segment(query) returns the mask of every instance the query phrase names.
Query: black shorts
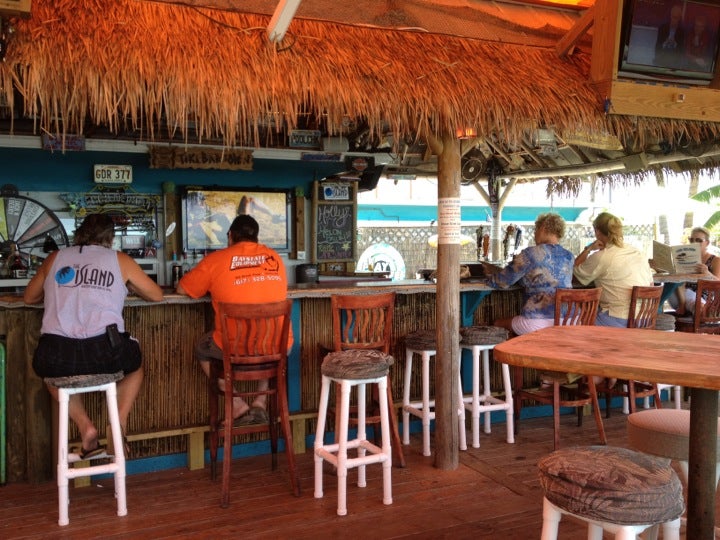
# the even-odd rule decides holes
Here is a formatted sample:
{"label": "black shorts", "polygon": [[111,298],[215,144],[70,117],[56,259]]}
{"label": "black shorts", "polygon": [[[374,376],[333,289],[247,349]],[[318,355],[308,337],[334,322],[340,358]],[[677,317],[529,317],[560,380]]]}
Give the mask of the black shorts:
{"label": "black shorts", "polygon": [[58,377],[104,373],[114,373],[122,370],[126,375],[135,371],[141,366],[142,360],[139,343],[126,332],[121,335],[120,345],[113,348],[106,334],[84,339],[76,339],[50,334],[41,334],[33,359],[33,368],[36,374],[41,377]]}

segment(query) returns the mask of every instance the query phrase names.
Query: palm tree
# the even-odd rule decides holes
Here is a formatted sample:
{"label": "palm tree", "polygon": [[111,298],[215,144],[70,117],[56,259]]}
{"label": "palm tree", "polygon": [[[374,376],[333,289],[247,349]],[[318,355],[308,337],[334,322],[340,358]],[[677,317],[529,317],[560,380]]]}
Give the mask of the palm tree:
{"label": "palm tree", "polygon": [[[691,199],[706,203],[710,203],[720,199],[720,185],[716,185],[699,192],[692,196]],[[704,224],[705,227],[712,230],[720,223],[720,209],[718,209],[708,218]]]}

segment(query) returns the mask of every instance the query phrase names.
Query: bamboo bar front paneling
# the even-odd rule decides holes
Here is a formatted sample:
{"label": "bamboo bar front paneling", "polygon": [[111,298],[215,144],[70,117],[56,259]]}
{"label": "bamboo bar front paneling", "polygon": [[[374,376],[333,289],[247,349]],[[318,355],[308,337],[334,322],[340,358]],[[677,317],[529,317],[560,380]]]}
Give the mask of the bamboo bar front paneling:
{"label": "bamboo bar front paneling", "polygon": [[[213,314],[211,305],[207,299],[196,301],[185,299],[154,304],[135,301],[127,305],[124,312],[127,328],[139,341],[143,350],[145,382],[129,419],[128,433],[131,437],[131,459],[187,452],[187,436],[152,437],[151,434],[185,427],[206,425],[208,414],[206,379],[194,358],[193,351],[196,340],[203,332],[212,328]],[[41,325],[42,309],[16,304],[0,308],[0,335],[4,335],[7,348],[8,480],[39,482],[52,478],[55,470],[52,425],[56,420],[49,394],[32,369],[32,358]],[[293,413],[316,411],[319,399],[321,344],[331,344],[330,294],[368,294],[376,291],[366,288],[326,287],[292,290],[290,296],[299,304],[300,332],[294,338],[299,344],[300,380],[289,380],[289,386],[300,394],[300,410]],[[392,374],[393,393],[397,404],[401,399],[405,359],[403,337],[411,331],[435,327],[435,287],[396,287],[387,284],[382,291],[397,290],[391,353],[395,359]],[[484,299],[474,313],[475,324],[489,324],[497,318],[518,313],[521,297],[519,290],[493,291]],[[107,423],[104,399],[99,396],[86,396],[87,407],[102,436]],[[411,396],[420,396],[420,374],[413,374]],[[499,370],[492,370],[492,389],[501,388]],[[305,432],[311,439],[315,426],[315,419],[305,421]],[[236,440],[246,442],[263,439],[263,433]],[[70,436],[77,439],[78,435],[73,425]]]}

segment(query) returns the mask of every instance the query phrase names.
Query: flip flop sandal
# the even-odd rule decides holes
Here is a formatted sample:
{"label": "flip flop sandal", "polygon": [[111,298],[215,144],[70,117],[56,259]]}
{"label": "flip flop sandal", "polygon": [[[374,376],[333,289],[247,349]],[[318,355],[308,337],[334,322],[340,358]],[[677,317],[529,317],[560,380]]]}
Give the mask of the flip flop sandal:
{"label": "flip flop sandal", "polygon": [[254,423],[259,424],[269,423],[269,417],[265,408],[254,406],[250,408],[250,409],[248,414],[252,416]]}
{"label": "flip flop sandal", "polygon": [[237,427],[251,425],[256,423],[255,418],[250,410],[245,413],[239,417],[233,420],[233,426]]}
{"label": "flip flop sandal", "polygon": [[83,448],[80,449],[79,456],[81,460],[87,460],[98,457],[105,454],[105,448],[100,446],[99,446],[92,450],[87,450]]}

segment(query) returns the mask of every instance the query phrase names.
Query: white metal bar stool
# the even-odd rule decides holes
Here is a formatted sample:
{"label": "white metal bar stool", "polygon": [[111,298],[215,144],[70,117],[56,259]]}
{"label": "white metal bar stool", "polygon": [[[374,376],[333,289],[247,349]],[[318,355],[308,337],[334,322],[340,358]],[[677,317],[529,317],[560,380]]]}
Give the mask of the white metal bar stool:
{"label": "white metal bar stool", "polygon": [[[405,346],[406,356],[403,393],[403,445],[410,445],[410,415],[420,418],[422,423],[423,451],[424,456],[431,456],[430,441],[430,423],[435,417],[435,400],[430,398],[430,363],[431,357],[436,356],[436,330],[420,330],[408,334],[405,338]],[[410,401],[413,356],[420,355],[422,364],[422,392],[420,401]],[[460,398],[458,408],[459,434],[459,447],[462,451],[467,449],[465,426],[465,418],[462,388],[460,379],[458,379],[458,390]]]}
{"label": "white metal bar stool", "polygon": [[[472,448],[480,448],[479,430],[480,415],[484,413],[484,433],[491,433],[491,411],[505,411],[506,421],[507,443],[514,443],[514,414],[513,401],[509,368],[507,364],[501,364],[504,399],[497,398],[491,394],[489,352],[499,343],[506,341],[508,337],[508,331],[503,328],[491,326],[468,326],[460,329],[461,339],[460,348],[471,350],[472,354],[472,392],[471,396],[463,398],[464,408],[471,412],[472,422]],[[480,377],[482,371],[482,395],[480,391]],[[482,369],[479,363],[482,352]]]}
{"label": "white metal bar stool", "polygon": [[[61,526],[69,524],[69,480],[75,478],[103,474],[113,474],[117,504],[117,516],[127,516],[125,479],[126,475],[124,448],[117,403],[117,393],[116,382],[123,378],[122,371],[111,374],[84,375],[43,379],[45,383],[58,389],[58,452],[57,477],[59,504],[59,517],[58,522]],[[103,453],[95,458],[111,458],[113,462],[72,469],[70,465],[81,460],[80,455],[68,452],[69,410],[69,400],[71,395],[91,392],[105,392],[114,448],[119,450],[113,457]]]}
{"label": "white metal bar stool", "polygon": [[[358,487],[366,487],[365,467],[369,464],[381,463],[383,468],[383,504],[392,505],[391,469],[392,461],[387,384],[389,368],[394,360],[391,356],[376,350],[357,349],[332,352],[325,356],[321,367],[322,381],[317,428],[314,446],[315,476],[314,498],[323,498],[323,460],[326,460],[337,468],[338,489],[338,501],[337,514],[343,516],[347,514],[347,471],[351,468],[358,468]],[[365,426],[366,384],[377,384],[380,416],[382,447],[379,447],[367,440]],[[340,423],[337,444],[324,444],[323,439],[326,421],[330,387],[336,382],[341,393],[340,411]],[[349,425],[350,393],[353,386],[357,386],[357,431],[356,438],[349,440]],[[352,448],[357,448],[357,457],[349,459],[347,451]]]}

